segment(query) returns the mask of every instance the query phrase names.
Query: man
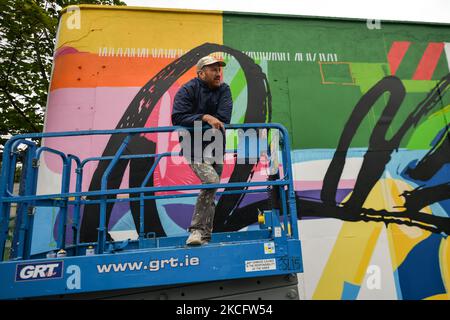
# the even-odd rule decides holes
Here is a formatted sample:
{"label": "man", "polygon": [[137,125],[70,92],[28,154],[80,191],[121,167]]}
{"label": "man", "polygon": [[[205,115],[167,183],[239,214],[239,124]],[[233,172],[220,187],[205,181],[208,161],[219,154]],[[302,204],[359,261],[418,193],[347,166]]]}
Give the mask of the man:
{"label": "man", "polygon": [[[184,84],[177,93],[174,100],[172,115],[172,121],[173,125],[192,127],[196,124],[220,130],[223,140],[223,151],[220,156],[222,161],[216,161],[210,157],[203,157],[203,152],[208,143],[201,141],[202,150],[200,159],[194,149],[198,145],[193,142],[195,134],[191,134],[191,151],[189,156],[183,150],[183,154],[187,159],[190,166],[203,184],[219,183],[223,167],[223,155],[225,148],[225,133],[224,124],[230,124],[232,109],[232,98],[229,86],[221,81],[221,67],[226,65],[223,61],[219,61],[209,55],[200,59],[196,65],[197,77]],[[211,239],[215,209],[214,199],[217,189],[202,189],[197,199],[194,212],[189,230],[190,234],[186,242],[187,245],[199,245],[207,243]]]}

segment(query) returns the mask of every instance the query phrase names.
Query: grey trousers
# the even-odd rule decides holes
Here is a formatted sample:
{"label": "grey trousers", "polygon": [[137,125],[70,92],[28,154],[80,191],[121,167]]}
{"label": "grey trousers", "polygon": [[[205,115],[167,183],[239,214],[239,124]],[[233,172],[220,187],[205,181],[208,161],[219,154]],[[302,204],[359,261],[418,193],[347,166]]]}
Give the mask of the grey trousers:
{"label": "grey trousers", "polygon": [[[217,189],[202,189],[197,199],[189,231],[198,230],[202,233],[202,239],[209,240],[213,229],[213,225],[215,210],[215,202],[214,200]],[[211,164],[206,162],[200,163],[192,162],[190,165],[194,172],[199,178],[203,184],[216,184],[220,182],[220,178],[223,168],[223,164],[216,164],[218,163]]]}

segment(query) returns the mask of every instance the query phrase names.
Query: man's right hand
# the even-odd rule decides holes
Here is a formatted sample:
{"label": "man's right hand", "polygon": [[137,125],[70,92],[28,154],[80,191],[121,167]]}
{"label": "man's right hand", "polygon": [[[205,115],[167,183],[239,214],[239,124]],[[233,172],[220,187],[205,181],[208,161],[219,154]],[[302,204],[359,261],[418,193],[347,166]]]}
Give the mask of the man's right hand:
{"label": "man's right hand", "polygon": [[208,114],[204,114],[201,120],[206,122],[214,128],[217,129],[225,130],[224,125],[220,120],[213,116]]}

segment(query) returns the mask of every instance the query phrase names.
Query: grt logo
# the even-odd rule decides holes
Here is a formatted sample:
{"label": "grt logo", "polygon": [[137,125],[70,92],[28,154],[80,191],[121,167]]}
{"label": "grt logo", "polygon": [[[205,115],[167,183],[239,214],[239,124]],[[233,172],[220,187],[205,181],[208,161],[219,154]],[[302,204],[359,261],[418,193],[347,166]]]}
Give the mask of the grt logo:
{"label": "grt logo", "polygon": [[62,278],[63,270],[63,261],[57,261],[49,263],[41,264],[37,263],[31,264],[17,264],[16,275],[15,279],[18,283],[19,281],[42,280],[51,279]]}

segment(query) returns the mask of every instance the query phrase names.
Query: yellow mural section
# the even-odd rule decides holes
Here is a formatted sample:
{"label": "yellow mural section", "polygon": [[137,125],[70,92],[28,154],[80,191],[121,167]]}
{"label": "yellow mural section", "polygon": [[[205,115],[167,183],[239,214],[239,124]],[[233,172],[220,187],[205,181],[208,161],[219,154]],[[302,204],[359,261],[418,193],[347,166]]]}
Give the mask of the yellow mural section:
{"label": "yellow mural section", "polygon": [[446,237],[441,240],[441,244],[439,254],[440,263],[441,269],[441,273],[444,285],[446,289],[447,294],[443,294],[438,296],[438,298],[446,300],[450,300],[450,238]]}
{"label": "yellow mural section", "polygon": [[[345,282],[358,286],[360,286],[364,278],[368,266],[381,231],[384,226],[382,223],[370,222],[344,222],[341,229],[313,296],[313,299],[341,299]],[[383,187],[384,180],[380,180],[374,187],[364,203],[364,207],[371,208],[378,210],[386,208]],[[343,201],[347,201],[351,194]]]}
{"label": "yellow mural section", "polygon": [[[313,299],[341,299],[345,282],[357,286],[361,286],[381,231],[386,226],[382,223],[370,222],[345,222],[341,229],[313,296]],[[432,233],[419,228],[393,224],[389,224],[387,230],[393,273],[400,266],[410,251],[419,243],[428,237]],[[410,190],[414,188],[401,180],[389,178],[379,180],[370,193],[363,207],[378,210],[385,209],[392,212],[399,211],[398,207],[403,206],[404,200],[401,196],[401,190]],[[450,285],[449,281],[450,267],[449,268],[450,252],[448,241],[441,245],[441,266],[445,269],[442,273],[447,275],[445,280],[447,291]],[[431,209],[427,207],[420,211],[431,215]],[[347,201],[351,194],[343,201]],[[435,298],[448,298],[439,296]]]}
{"label": "yellow mural section", "polygon": [[[409,253],[415,246],[430,236],[431,232],[424,230],[420,228],[394,224],[390,224],[388,228],[388,236],[390,248],[391,258],[393,266],[393,272],[402,264]],[[397,180],[390,180],[388,183],[388,188],[391,193],[388,198],[400,200],[399,195],[405,190],[412,190],[413,188],[403,181]],[[420,210],[424,213],[432,214],[430,207],[426,207]],[[396,209],[391,204],[392,211]]]}
{"label": "yellow mural section", "polygon": [[[126,48],[147,48],[178,49],[189,50],[206,42],[211,42],[223,44],[223,32],[222,13],[208,11],[208,15],[200,11],[163,10],[135,7],[130,8],[124,7],[113,7],[86,5],[66,7],[61,18],[58,38],[57,49],[66,46],[75,48],[79,51],[94,53],[98,53],[100,48],[116,48],[116,54],[119,45],[125,53]],[[116,14],[119,9],[121,14]]]}

